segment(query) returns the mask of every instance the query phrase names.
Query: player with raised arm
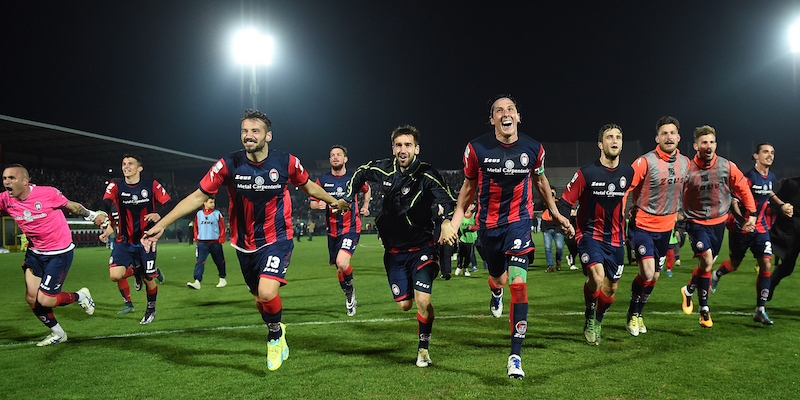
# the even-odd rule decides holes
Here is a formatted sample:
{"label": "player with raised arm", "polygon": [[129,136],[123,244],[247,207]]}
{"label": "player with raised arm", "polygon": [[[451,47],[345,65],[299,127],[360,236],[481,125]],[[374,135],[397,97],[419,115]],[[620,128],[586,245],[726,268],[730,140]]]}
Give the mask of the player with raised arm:
{"label": "player with raised arm", "polygon": [[[122,171],[124,179],[111,181],[105,191],[102,206],[106,213],[110,213],[116,205],[118,220],[110,219],[110,223],[118,227],[117,243],[112,251],[109,266],[110,280],[117,282],[121,292],[130,293],[126,278],[136,274],[139,266],[144,267],[143,276],[147,300],[146,311],[139,324],[150,324],[156,316],[156,303],[158,291],[157,279],[163,282],[161,271],[156,267],[156,252],[146,252],[140,242],[143,232],[170,210],[173,204],[165,189],[157,180],[141,178],[143,169],[141,156],[126,153],[122,159]],[[94,221],[98,226],[106,222],[108,216],[101,216]],[[161,206],[159,211],[155,210],[157,203]]]}
{"label": "player with raised arm", "polygon": [[[420,133],[416,128],[408,125],[396,128],[391,135],[393,157],[372,161],[359,167],[352,176],[346,196],[339,200],[339,208],[343,209],[353,202],[359,190],[368,182],[379,184],[384,190],[382,213],[376,217],[376,224],[385,249],[384,264],[389,284],[396,303],[404,312],[416,305],[417,313],[419,342],[416,363],[417,367],[427,367],[432,364],[429,352],[429,347],[434,319],[434,310],[431,300],[433,281],[439,273],[438,255],[433,234],[435,223],[441,226],[441,235],[438,241],[453,244],[457,239],[457,230],[450,225],[455,200],[441,174],[429,164],[418,159]],[[432,211],[434,202],[445,208],[441,215]]]}
{"label": "player with raised arm", "polygon": [[690,164],[683,190],[683,208],[687,221],[687,228],[691,241],[691,245],[698,262],[688,285],[681,288],[682,308],[687,315],[691,315],[693,311],[692,294],[698,290],[699,310],[699,322],[702,327],[709,328],[713,326],[708,307],[708,298],[713,264],[720,250],[732,197],[734,195],[741,199],[748,216],[742,227],[742,232],[752,232],[756,222],[756,204],[745,177],[734,163],[716,154],[717,140],[715,128],[707,125],[696,128],[694,134],[695,142],[693,146],[697,153]]}
{"label": "player with raised arm", "polygon": [[[311,209],[326,210],[326,221],[328,237],[329,263],[336,266],[337,275],[340,286],[346,297],[347,316],[355,316],[357,304],[355,297],[353,282],[353,271],[350,261],[359,242],[361,229],[361,216],[369,216],[369,202],[371,198],[371,189],[366,183],[358,190],[364,193],[363,204],[359,209],[357,198],[353,199],[352,210],[342,213],[338,213],[330,210],[325,202],[312,198],[310,204]],[[337,200],[344,197],[347,191],[347,186],[354,173],[346,170],[347,150],[343,145],[333,145],[329,153],[329,159],[331,170],[322,175],[317,179],[316,183]]]}
{"label": "player with raised arm", "polygon": [[236,249],[244,280],[268,329],[267,348],[267,368],[276,371],[289,356],[289,349],[285,337],[285,327],[282,323],[282,303],[278,289],[287,283],[285,278],[294,246],[293,241],[292,210],[288,184],[295,185],[308,195],[334,205],[336,200],[313,182],[299,160],[293,155],[277,150],[270,150],[268,144],[272,139],[271,122],[265,113],[248,109],[242,118],[240,136],[243,149],[227,155],[214,164],[200,182],[197,190],[179,202],[174,209],[145,233],[141,243],[151,252],[166,227],[195,210],[225,186],[230,199],[229,214],[231,245]]}
{"label": "player with raised arm", "polygon": [[554,218],[570,236],[574,233],[568,219],[560,215],[550,190],[550,184],[544,173],[544,148],[540,143],[528,136],[518,132],[518,125],[521,121],[516,102],[511,95],[499,95],[489,103],[489,122],[494,130],[467,143],[463,158],[465,179],[461,189],[452,222],[454,228],[458,229],[467,208],[477,193],[478,201],[476,221],[479,228],[478,235],[489,270],[489,285],[491,290],[490,311],[498,319],[502,314],[503,287],[508,283],[511,293],[511,304],[509,314],[511,329],[511,346],[507,364],[507,373],[510,378],[523,379],[524,372],[521,366],[521,351],[527,328],[528,303],[527,288],[527,272],[529,260],[535,250],[531,235],[533,215],[533,188],[537,191]]}
{"label": "player with raised arm", "polygon": [[3,176],[4,192],[0,193],[0,214],[9,214],[30,241],[22,268],[25,276],[26,288],[26,300],[35,316],[51,330],[51,334],[36,344],[41,347],[67,341],[67,335],[54,316],[53,308],[77,302],[89,316],[95,312],[95,304],[88,289],[84,287],[76,292],[61,292],[72,262],[74,245],[70,231],[63,210],[92,221],[97,216],[96,212],[85,209],[81,204],[70,201],[59,191],[53,187],[32,185],[26,168],[19,164],[12,164],[4,169]]}
{"label": "player with raised arm", "polygon": [[754,321],[767,325],[773,324],[765,309],[765,305],[769,295],[771,271],[772,247],[769,232],[775,219],[770,203],[777,205],[785,216],[791,218],[793,214],[793,206],[777,197],[772,189],[776,179],[774,174],[769,170],[774,160],[775,151],[773,146],[768,143],[760,143],[755,148],[752,158],[755,162],[755,167],[748,171],[744,175],[757,206],[755,230],[749,233],[743,231],[742,226],[746,216],[742,214],[738,205],[738,199],[733,198],[731,212],[727,222],[729,233],[729,241],[730,259],[723,262],[711,277],[711,293],[715,293],[721,277],[738,269],[748,248],[756,259],[759,269],[757,281],[757,304],[753,317]]}
{"label": "player with raised arm", "polygon": [[632,195],[631,221],[628,228],[628,239],[635,254],[638,266],[638,273],[631,285],[631,297],[626,320],[626,329],[633,336],[648,332],[642,316],[644,307],[649,298],[660,275],[659,266],[663,264],[669,247],[669,242],[681,204],[683,184],[690,160],[679,152],[678,145],[680,141],[679,122],[675,117],[665,116],[658,120],[655,140],[657,144],[656,148],[640,157],[633,162],[634,175],[630,184]]}
{"label": "player with raised arm", "polygon": [[599,159],[580,168],[562,193],[561,210],[562,215],[569,213],[576,203],[580,204],[576,220],[576,239],[583,271],[587,278],[583,287],[585,303],[585,314],[584,335],[589,345],[601,345],[602,319],[614,300],[619,280],[623,272],[625,251],[624,243],[625,213],[626,195],[634,172],[632,167],[626,164],[620,165],[619,158],[623,145],[623,136],[621,128],[615,124],[606,124],[600,130],[598,136],[598,146],[602,152]]}

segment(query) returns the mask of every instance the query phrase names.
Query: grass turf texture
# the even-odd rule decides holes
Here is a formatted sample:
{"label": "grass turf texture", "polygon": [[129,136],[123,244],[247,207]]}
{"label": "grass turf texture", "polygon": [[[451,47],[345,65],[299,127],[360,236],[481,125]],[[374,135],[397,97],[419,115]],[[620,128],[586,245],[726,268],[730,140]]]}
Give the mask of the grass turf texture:
{"label": "grass turf texture", "polygon": [[627,265],[615,301],[604,321],[602,346],[586,346],[583,336],[583,274],[565,269],[546,275],[541,235],[536,233],[537,257],[528,275],[529,325],[522,356],[525,381],[509,380],[505,370],[509,347],[508,290],[504,297],[504,315],[501,319],[490,318],[487,271],[434,282],[433,299],[436,315],[431,344],[432,368],[416,368],[417,326],[414,309],[402,313],[392,300],[382,264],[382,248],[375,235],[364,235],[352,263],[359,308],[356,317],[346,317],[345,301],[332,266],[327,265],[326,237],[296,243],[287,277],[289,284],[281,289],[290,357],[277,372],[266,370],[266,330],[242,279],[235,252],[225,243],[229,286],[217,289],[216,267],[208,259],[202,291],[189,289],[194,262],[194,248],[186,243],[160,243],[157,263],[168,279],[159,289],[157,318],[150,326],[137,323],[145,311],[145,293],[132,291],[136,313],[116,316],[123,304],[115,284],[108,280],[107,263],[110,250],[103,248],[77,249],[64,289],[73,291],[87,285],[98,305],[94,316],[87,316],[77,304],[56,309],[56,316],[70,337],[67,343],[39,348],[34,343],[50,333],[30,312],[23,298],[22,253],[0,255],[0,299],[5,306],[0,321],[0,398],[118,399],[195,398],[225,399],[375,398],[398,399],[429,398],[505,398],[528,395],[538,398],[636,399],[681,398],[685,399],[796,398],[800,347],[800,284],[796,275],[783,280],[767,310],[776,324],[770,328],[751,321],[755,300],[755,260],[747,258],[738,272],[725,276],[710,301],[713,329],[700,328],[697,313],[687,317],[680,309],[679,288],[687,283],[695,264],[687,244],[683,250],[683,264],[670,279],[664,273],[645,309],[648,333],[632,338],[624,328],[630,285],[637,267]]}

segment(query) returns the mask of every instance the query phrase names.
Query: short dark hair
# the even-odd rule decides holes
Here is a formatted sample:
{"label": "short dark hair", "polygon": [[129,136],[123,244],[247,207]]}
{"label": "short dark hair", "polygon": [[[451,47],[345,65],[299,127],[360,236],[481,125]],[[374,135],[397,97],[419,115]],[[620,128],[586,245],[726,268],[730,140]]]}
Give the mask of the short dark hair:
{"label": "short dark hair", "polygon": [[622,128],[617,124],[612,124],[606,124],[601,127],[598,134],[598,142],[602,142],[603,136],[606,131],[613,129],[617,129],[621,132],[619,133],[622,134]]}
{"label": "short dark hair", "polygon": [[143,165],[142,158],[138,155],[130,153],[125,153],[122,158],[123,160],[126,158],[132,158],[136,160],[140,167],[141,166]]}
{"label": "short dark hair", "polygon": [[680,124],[677,118],[670,116],[663,116],[658,120],[657,125],[657,133],[659,128],[664,125],[670,124],[674,124],[679,131],[680,127]]}
{"label": "short dark hair", "polygon": [[246,120],[251,119],[261,120],[265,125],[266,131],[271,131],[271,121],[266,114],[260,111],[251,109],[247,109],[244,113],[242,121]]}
{"label": "short dark hair", "polygon": [[515,99],[511,94],[497,94],[488,102],[487,107],[490,116],[494,115],[494,106],[496,102],[505,98],[510,99],[519,113],[519,108]]}
{"label": "short dark hair", "polygon": [[13,163],[6,166],[5,169],[12,168],[19,168],[23,170],[24,177],[26,177],[30,180],[30,176],[28,171],[26,167],[25,167],[21,164],[17,163]]}
{"label": "short dark hair", "polygon": [[392,132],[391,136],[392,144],[394,144],[394,140],[399,136],[404,135],[410,135],[414,138],[415,145],[419,145],[420,134],[418,130],[413,126],[409,125],[405,125],[397,128]]}
{"label": "short dark hair", "polygon": [[336,148],[341,149],[346,158],[348,153],[346,147],[342,146],[344,145],[334,144],[336,145],[333,145],[329,151],[329,152]]}
{"label": "short dark hair", "polygon": [[775,147],[769,142],[761,142],[755,146],[753,153],[751,156],[751,160],[755,160],[755,157],[752,156],[759,153],[762,147],[767,145],[770,146]]}

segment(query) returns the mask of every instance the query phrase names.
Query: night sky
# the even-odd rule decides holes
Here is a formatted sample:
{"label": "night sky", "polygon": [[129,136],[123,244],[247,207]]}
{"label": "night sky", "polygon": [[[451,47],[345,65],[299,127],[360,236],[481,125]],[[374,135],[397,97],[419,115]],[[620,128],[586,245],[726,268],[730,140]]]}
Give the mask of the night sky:
{"label": "night sky", "polygon": [[[490,130],[486,103],[496,93],[512,93],[517,98],[522,119],[520,130],[543,142],[594,141],[599,127],[610,122],[621,124],[627,140],[653,141],[656,119],[670,113],[681,120],[682,152],[686,149],[694,127],[709,123],[717,129],[721,155],[737,160],[748,158],[753,144],[766,140],[776,144],[776,164],[800,162],[795,154],[800,140],[800,100],[794,71],[800,57],[789,52],[788,27],[800,18],[800,3],[793,1],[756,1],[530,2],[442,2],[386,1],[28,2],[14,1],[0,7],[1,57],[0,114],[122,138],[215,158],[239,148],[239,118],[251,102],[248,88],[250,72],[233,62],[231,40],[237,28],[253,25],[274,37],[277,46],[272,66],[260,68],[261,94],[257,105],[273,119],[273,148],[291,152],[312,168],[315,160],[326,160],[330,145],[338,143],[349,147],[351,168],[366,160],[391,156],[389,134],[398,125],[413,124],[422,132],[421,157],[442,169],[459,169],[465,143]],[[548,152],[548,158],[567,156]]]}

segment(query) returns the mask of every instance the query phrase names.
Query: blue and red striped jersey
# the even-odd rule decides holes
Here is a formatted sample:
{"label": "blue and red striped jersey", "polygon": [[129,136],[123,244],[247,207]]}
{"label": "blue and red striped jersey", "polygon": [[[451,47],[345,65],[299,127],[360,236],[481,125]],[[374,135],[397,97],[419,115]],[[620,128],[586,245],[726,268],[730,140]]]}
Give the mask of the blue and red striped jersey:
{"label": "blue and red striped jersey", "polygon": [[[347,233],[360,233],[361,229],[361,220],[359,212],[360,209],[358,204],[357,197],[354,197],[350,211],[343,213],[338,213],[332,212],[330,208],[326,208],[327,220],[326,218],[328,235],[334,237],[338,237]],[[347,193],[347,186],[354,173],[347,171],[344,175],[336,176],[329,171],[317,178],[316,183],[337,200],[344,198]],[[359,191],[366,193],[369,189],[368,183],[365,183]],[[311,200],[318,200],[313,198]]]}
{"label": "blue and red striped jersey", "polygon": [[[769,204],[770,195],[771,195],[776,178],[774,174],[770,172],[765,176],[760,173],[754,168],[744,174],[756,204],[756,223],[754,232],[761,233],[768,233],[775,221],[776,216],[773,212]],[[730,230],[735,229],[737,232],[741,232],[741,226],[731,213],[727,225]],[[746,219],[750,215],[741,206],[742,211]]]}
{"label": "blue and red striped jersey", "polygon": [[562,199],[567,209],[560,212],[569,215],[569,208],[573,207],[576,202],[580,203],[575,225],[577,241],[588,238],[606,243],[619,248],[624,243],[625,209],[626,196],[634,171],[630,165],[622,164],[613,169],[603,166],[599,159],[580,168],[567,185],[562,195]]}
{"label": "blue and red striped jersey", "polygon": [[123,242],[133,244],[139,244],[143,232],[153,226],[155,223],[145,221],[145,216],[156,212],[156,203],[164,205],[171,199],[162,185],[157,181],[150,179],[141,179],[138,183],[130,185],[123,179],[110,182],[106,189],[103,200],[105,209],[109,211],[116,205],[118,212],[118,233],[117,242]]}
{"label": "blue and red striped jersey", "polygon": [[544,173],[544,149],[540,143],[526,135],[518,132],[518,140],[511,144],[504,144],[496,139],[494,132],[490,132],[475,139],[467,145],[464,155],[464,172],[467,179],[473,180],[477,179],[476,188],[478,203],[476,222],[480,228],[489,229],[507,225],[514,222],[533,219],[533,195],[530,174],[540,175]]}
{"label": "blue and red striped jersey", "polygon": [[309,178],[299,159],[290,154],[277,150],[270,150],[267,158],[258,163],[250,162],[243,149],[223,157],[211,168],[198,185],[200,190],[208,195],[214,195],[222,186],[226,186],[230,198],[229,217],[231,244],[235,249],[245,252],[254,252],[260,248],[279,241],[292,240],[293,236],[291,199],[288,188],[289,183],[298,186],[306,185]]}

